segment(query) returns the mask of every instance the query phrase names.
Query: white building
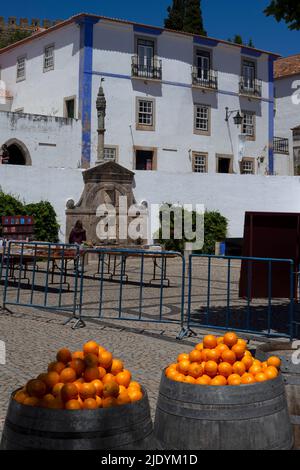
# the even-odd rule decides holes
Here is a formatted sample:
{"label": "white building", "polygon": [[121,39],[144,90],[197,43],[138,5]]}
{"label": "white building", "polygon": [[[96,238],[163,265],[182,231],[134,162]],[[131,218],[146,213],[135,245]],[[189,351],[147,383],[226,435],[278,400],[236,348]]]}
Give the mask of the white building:
{"label": "white building", "polygon": [[275,135],[286,138],[283,140],[275,141],[275,148],[282,153],[281,158],[282,164],[280,165],[278,160],[278,166],[284,166],[289,165],[287,174],[292,175],[300,175],[300,54],[278,59],[275,63],[274,73],[275,77],[275,93],[276,103],[275,126]]}
{"label": "white building", "polygon": [[[73,168],[77,168],[79,160],[83,168],[89,167],[96,160],[97,136],[97,118],[95,104],[101,76],[106,78],[104,85],[107,103],[106,132],[106,158],[114,158],[125,167],[135,170],[169,171],[175,169],[179,173],[201,172],[210,173],[287,174],[285,165],[274,166],[273,140],[274,134],[273,62],[278,56],[263,51],[209,38],[90,15],[81,14],[0,51],[1,80],[7,85],[7,99],[5,105],[13,112],[79,119],[81,125],[80,146],[74,145],[67,157],[59,154],[61,165],[65,167],[65,157]],[[51,162],[51,149],[48,157],[44,159],[38,153],[30,157],[34,165],[57,166],[57,157]],[[13,138],[0,126],[0,146]],[[241,126],[236,126],[233,120],[238,110],[243,118]],[[56,133],[49,129],[50,142],[56,145]],[[9,115],[2,114],[1,120],[11,119]],[[28,142],[29,154],[36,153]],[[227,107],[229,111],[229,120],[225,121]],[[75,125],[76,132],[72,131],[75,139],[79,126]]]}

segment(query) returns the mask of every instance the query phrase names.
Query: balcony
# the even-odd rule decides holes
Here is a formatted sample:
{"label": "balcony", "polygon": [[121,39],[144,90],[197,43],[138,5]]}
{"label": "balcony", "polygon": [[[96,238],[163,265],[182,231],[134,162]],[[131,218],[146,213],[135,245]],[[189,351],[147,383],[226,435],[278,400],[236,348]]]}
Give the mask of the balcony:
{"label": "balcony", "polygon": [[193,86],[212,90],[217,90],[218,88],[218,75],[216,71],[212,70],[205,70],[195,66],[193,67],[192,68],[192,82]]}
{"label": "balcony", "polygon": [[283,154],[289,155],[289,139],[287,138],[274,137],[273,147],[274,153]]}
{"label": "balcony", "polygon": [[257,79],[251,79],[244,77],[240,77],[239,90],[241,95],[245,95],[245,96],[257,98],[261,98],[262,94],[262,81]]}
{"label": "balcony", "polygon": [[132,77],[147,79],[158,80],[162,80],[162,61],[158,59],[154,58],[147,62],[136,55],[132,57]]}

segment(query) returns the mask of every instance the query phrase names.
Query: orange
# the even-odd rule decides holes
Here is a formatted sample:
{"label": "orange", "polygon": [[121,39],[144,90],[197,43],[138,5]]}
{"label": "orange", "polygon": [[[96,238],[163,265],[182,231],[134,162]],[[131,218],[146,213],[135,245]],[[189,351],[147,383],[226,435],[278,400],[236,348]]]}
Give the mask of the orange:
{"label": "orange", "polygon": [[104,398],[102,401],[102,407],[105,408],[109,408],[117,406],[117,399],[113,397],[107,397],[109,398]]}
{"label": "orange", "polygon": [[118,359],[113,359],[112,362],[111,368],[111,372],[113,375],[117,375],[118,373],[123,371],[124,367],[124,365],[122,361]]}
{"label": "orange", "polygon": [[184,383],[195,384],[196,384],[196,379],[193,377],[189,375],[187,376],[185,376],[184,381]]}
{"label": "orange", "polygon": [[196,379],[201,376],[203,375],[203,370],[202,366],[198,363],[196,362],[192,362],[194,363],[191,363],[188,369],[188,375]]}
{"label": "orange", "polygon": [[177,377],[178,372],[176,370],[172,369],[168,370],[167,368],[166,373],[167,378],[170,378],[168,379],[173,380],[176,375]]}
{"label": "orange", "polygon": [[244,356],[247,356],[252,357],[252,353],[248,350],[246,350],[244,354]]}
{"label": "orange", "polygon": [[268,358],[267,363],[268,366],[273,366],[277,368],[278,369],[279,369],[281,365],[281,361],[279,357],[275,356],[270,356],[272,357]]}
{"label": "orange", "polygon": [[219,362],[221,355],[221,353],[215,348],[216,349],[211,349],[207,351],[206,356],[208,361],[212,361]]}
{"label": "orange", "polygon": [[112,365],[113,356],[112,355],[109,351],[103,351],[99,353],[99,365],[104,368],[107,369]]}
{"label": "orange", "polygon": [[101,378],[103,384],[108,383],[112,381],[115,381],[117,384],[116,376],[112,375],[114,374],[108,373],[106,374],[105,375],[102,379]]}
{"label": "orange", "polygon": [[261,372],[262,372],[262,370],[260,366],[256,364],[253,364],[249,369],[249,373],[255,376],[257,374]]}
{"label": "orange", "polygon": [[218,337],[217,340],[218,345],[223,343],[224,341],[224,337],[222,336],[223,337]]}
{"label": "orange", "polygon": [[253,364],[253,358],[249,356],[244,356],[241,360],[241,362],[245,365],[247,372]]}
{"label": "orange", "polygon": [[227,381],[225,377],[221,375],[217,375],[217,376],[213,378],[210,385],[213,386],[223,386],[227,385]]}
{"label": "orange", "polygon": [[208,351],[209,353],[210,349],[205,348],[207,349],[203,349],[202,354],[202,361],[205,362],[209,359],[207,359]]}
{"label": "orange", "polygon": [[97,394],[95,398],[97,404],[97,408],[101,408],[102,406],[102,400]]}
{"label": "orange", "polygon": [[227,350],[229,350],[228,346],[222,343],[221,343],[215,348],[218,352],[219,350],[219,352],[221,356],[223,352]]}
{"label": "orange", "polygon": [[134,381],[131,381],[129,385],[129,387],[133,388],[133,387],[138,389],[141,390],[141,386],[138,382]]}
{"label": "orange", "polygon": [[229,386],[236,386],[241,385],[241,376],[237,374],[233,374],[229,376],[227,380]]}
{"label": "orange", "polygon": [[201,351],[204,349],[203,343],[200,343],[196,345],[195,348],[196,350]]}
{"label": "orange", "polygon": [[264,371],[264,372],[268,379],[269,380],[275,379],[278,375],[278,373],[279,373],[277,368],[273,366],[268,366]]}
{"label": "orange", "polygon": [[29,397],[30,396],[26,393],[27,392],[23,390],[19,390],[14,396],[14,400],[21,404],[23,403],[25,399]]}
{"label": "orange", "polygon": [[49,372],[45,375],[43,380],[49,390],[53,390],[51,389],[60,381],[60,377],[59,373],[52,371],[53,372]]}
{"label": "orange", "polygon": [[65,364],[63,362],[59,362],[55,361],[55,362],[50,363],[48,367],[48,372],[57,372],[59,375],[64,368],[65,368]]}
{"label": "orange", "polygon": [[99,352],[99,345],[94,341],[90,341],[86,343],[85,343],[83,347],[83,351],[85,355],[86,355],[90,353],[95,355],[98,356]]}
{"label": "orange", "polygon": [[122,385],[126,387],[128,387],[130,383],[131,379],[131,372],[125,369],[124,370],[116,375],[116,381],[118,385]]}
{"label": "orange", "polygon": [[81,405],[79,401],[74,399],[69,401],[65,404],[65,409],[70,410],[79,410],[81,409]]}
{"label": "orange", "polygon": [[52,409],[64,409],[64,404],[60,397],[55,397],[55,399],[49,403],[49,408]]}
{"label": "orange", "polygon": [[39,405],[40,401],[37,397],[35,397],[31,396],[33,397],[28,397],[24,399],[23,404],[24,405],[28,406],[37,407]]}
{"label": "orange", "polygon": [[223,340],[226,345],[231,348],[238,342],[238,338],[236,334],[233,332],[229,332],[224,335],[224,340]]}
{"label": "orange", "polygon": [[83,404],[83,408],[86,409],[96,409],[98,408],[97,401],[93,398],[89,398],[85,400],[84,400]]}
{"label": "orange", "polygon": [[246,373],[241,377],[241,383],[244,384],[251,384],[255,383],[255,378],[252,374]]}
{"label": "orange", "polygon": [[71,368],[65,368],[61,373],[59,378],[59,382],[67,383],[71,383],[75,381],[77,377],[76,376],[76,372]]}
{"label": "orange", "polygon": [[96,379],[91,382],[95,387],[96,391],[96,395],[100,397],[102,396],[103,389],[104,385],[103,384],[99,379]]}
{"label": "orange", "polygon": [[216,375],[217,375],[218,369],[218,364],[216,362],[212,361],[207,361],[209,362],[206,362],[204,371],[208,376],[213,377]]}
{"label": "orange", "polygon": [[184,360],[189,360],[189,354],[184,353],[180,353],[182,354],[179,354],[177,358],[177,362],[180,362]]}
{"label": "orange", "polygon": [[179,362],[177,366],[177,371],[182,374],[187,374],[191,363],[190,362],[189,360],[183,360]]}
{"label": "orange", "polygon": [[[177,374],[171,379],[178,382],[184,382],[185,378],[185,375],[181,374],[182,373],[177,372]],[[131,390],[134,390],[132,387]]]}
{"label": "orange", "polygon": [[268,366],[267,361],[263,361],[265,362],[262,362],[261,366],[264,371]]}
{"label": "orange", "polygon": [[244,346],[246,352],[246,350],[248,345],[246,340],[245,340],[241,338],[239,338],[236,344]]}
{"label": "orange", "polygon": [[239,361],[238,361],[233,364],[233,373],[238,375],[241,376],[246,373],[246,368],[243,362]]}
{"label": "orange", "polygon": [[99,379],[101,380],[106,374],[106,369],[105,369],[102,367],[98,367],[99,373]]}
{"label": "orange", "polygon": [[84,378],[86,382],[91,382],[94,380],[95,380],[99,379],[100,375],[98,368],[99,367],[90,367],[86,369],[83,375]]}
{"label": "orange", "polygon": [[211,380],[212,380],[209,376],[205,375],[201,376],[203,377],[199,377],[196,381],[196,384],[201,385],[209,385],[211,384]]}
{"label": "orange", "polygon": [[26,391],[30,397],[42,398],[45,395],[47,390],[46,385],[43,381],[36,379],[29,381],[26,386]]}
{"label": "orange", "polygon": [[88,398],[94,398],[96,395],[96,390],[95,386],[91,383],[83,383],[80,388],[79,394],[82,399],[84,400]]}
{"label": "orange", "polygon": [[62,388],[65,384],[61,382],[60,382],[56,384],[55,385],[52,390],[52,394],[56,397],[60,396],[60,393]]}
{"label": "orange", "polygon": [[66,364],[71,361],[72,361],[72,355],[69,349],[65,348],[63,348],[59,350],[56,356],[57,361]]}
{"label": "orange", "polygon": [[75,370],[77,377],[81,377],[84,371],[86,366],[84,361],[83,360],[79,358],[76,358],[72,360],[69,365],[71,368]]}
{"label": "orange", "polygon": [[260,372],[255,375],[255,381],[258,382],[263,382],[268,380],[268,379],[267,375],[263,372]]}
{"label": "orange", "polygon": [[135,389],[129,389],[128,392],[128,394],[130,398],[131,402],[135,402],[140,400],[144,397],[143,396],[142,392]]}
{"label": "orange", "polygon": [[85,356],[84,360],[85,366],[88,367],[98,367],[98,362],[99,362],[98,358],[95,354],[89,353]]}
{"label": "orange", "polygon": [[73,360],[76,359],[82,359],[83,361],[84,357],[84,353],[81,351],[77,351],[72,354],[72,358]]}
{"label": "orange", "polygon": [[78,390],[75,384],[73,383],[68,383],[64,385],[61,390],[60,393],[61,398],[65,403],[71,400],[79,398],[78,397]]}
{"label": "orange", "polygon": [[228,363],[232,365],[236,362],[236,356],[234,352],[228,349],[229,350],[225,350],[222,354],[222,356],[221,356],[223,361]]}
{"label": "orange", "polygon": [[48,394],[44,396],[40,403],[40,406],[45,408],[49,408],[51,404],[55,399],[55,398],[52,394]]}
{"label": "orange", "polygon": [[203,344],[204,348],[208,349],[212,349],[216,348],[217,344],[217,338],[213,335],[206,335],[203,340]]}
{"label": "orange", "polygon": [[115,383],[117,382],[112,381],[110,382],[105,384],[103,388],[103,397],[105,398],[110,397],[114,397],[116,398],[119,394],[119,385]]}
{"label": "orange", "polygon": [[202,362],[202,352],[195,349],[189,354],[189,359],[191,363],[196,362]]}
{"label": "orange", "polygon": [[219,364],[218,369],[219,374],[225,377],[226,378],[230,376],[233,372],[233,370],[232,365],[226,362],[224,362]]}
{"label": "orange", "polygon": [[78,379],[74,382],[73,382],[76,387],[77,387],[79,394],[81,390],[81,388],[83,383],[85,383],[84,380],[85,379],[80,378],[82,379]]}
{"label": "orange", "polygon": [[243,358],[246,348],[246,346],[242,344],[238,344],[238,343],[234,345],[231,350],[235,353],[237,359],[239,359],[239,360]]}
{"label": "orange", "polygon": [[118,406],[130,404],[131,402],[130,396],[129,395],[127,391],[120,393],[118,397],[117,398],[117,402]]}
{"label": "orange", "polygon": [[256,359],[253,360],[253,365],[256,365],[260,367],[261,369],[262,367],[262,362],[260,360]]}

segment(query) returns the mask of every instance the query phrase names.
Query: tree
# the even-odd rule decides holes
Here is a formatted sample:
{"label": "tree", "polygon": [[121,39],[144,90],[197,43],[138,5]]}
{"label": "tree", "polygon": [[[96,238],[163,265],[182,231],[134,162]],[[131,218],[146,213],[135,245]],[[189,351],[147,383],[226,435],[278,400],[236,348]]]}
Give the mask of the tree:
{"label": "tree", "polygon": [[274,16],[278,22],[284,20],[288,25],[290,30],[300,30],[300,4],[299,0],[272,0],[268,7],[263,12],[268,16]]}
{"label": "tree", "polygon": [[255,46],[253,42],[252,38],[250,38],[248,44],[249,47],[254,48],[255,48]]}
{"label": "tree", "polygon": [[173,0],[173,2],[172,6],[169,6],[167,10],[169,15],[165,20],[165,27],[169,29],[177,30],[181,31],[183,29],[183,25],[185,6],[185,0]]}
{"label": "tree", "polygon": [[183,25],[183,31],[195,34],[202,35],[206,36],[207,34],[204,28],[201,7],[201,0],[185,0],[185,9]]}
{"label": "tree", "polygon": [[248,44],[246,44],[243,40],[242,36],[238,34],[236,35],[235,35],[233,39],[229,38],[228,41],[236,44],[243,45],[254,48],[255,47],[252,39],[250,37]]}
{"label": "tree", "polygon": [[0,49],[5,47],[9,45],[17,42],[23,39],[32,35],[32,32],[28,31],[25,31],[17,30],[13,32],[2,37],[0,32]]}

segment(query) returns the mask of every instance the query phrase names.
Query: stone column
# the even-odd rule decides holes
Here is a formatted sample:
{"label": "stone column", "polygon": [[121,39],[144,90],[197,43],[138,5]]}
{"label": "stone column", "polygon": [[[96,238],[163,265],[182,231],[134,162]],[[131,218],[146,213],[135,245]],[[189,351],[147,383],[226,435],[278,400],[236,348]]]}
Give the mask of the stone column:
{"label": "stone column", "polygon": [[98,130],[97,128],[98,137],[97,156],[96,165],[103,163],[104,159],[104,149],[105,131],[106,131],[105,127],[106,105],[106,101],[102,85],[103,80],[105,79],[101,78],[101,82],[97,98],[96,104],[98,120]]}

